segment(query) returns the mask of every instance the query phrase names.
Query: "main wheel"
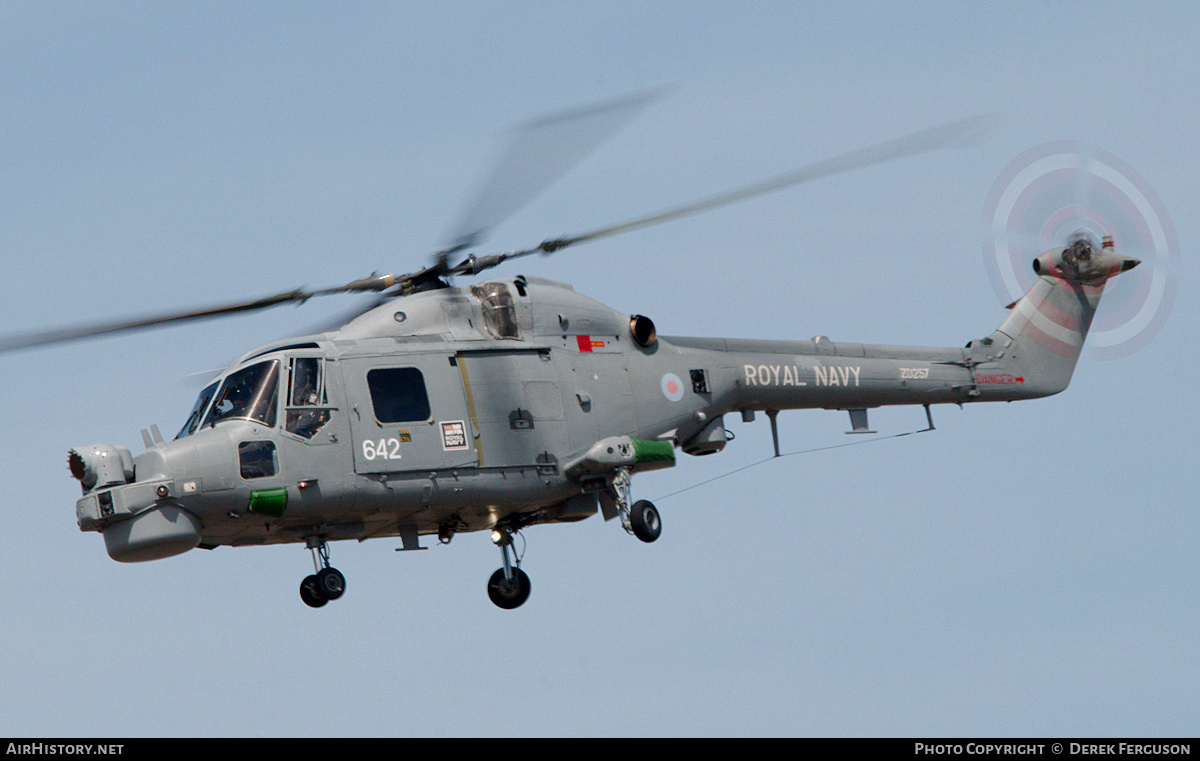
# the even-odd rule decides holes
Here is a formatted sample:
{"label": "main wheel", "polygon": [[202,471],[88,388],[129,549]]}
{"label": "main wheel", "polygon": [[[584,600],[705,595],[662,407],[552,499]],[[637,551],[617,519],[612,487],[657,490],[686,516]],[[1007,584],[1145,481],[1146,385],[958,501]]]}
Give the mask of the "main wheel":
{"label": "main wheel", "polygon": [[337,569],[330,567],[325,567],[315,575],[315,588],[318,594],[327,600],[335,600],[341,597],[345,590],[346,583],[344,577]]}
{"label": "main wheel", "polygon": [[662,526],[658,511],[652,503],[644,499],[635,503],[630,510],[630,520],[631,528],[635,536],[642,541],[647,543],[655,541],[661,534]]}
{"label": "main wheel", "polygon": [[329,601],[325,597],[321,596],[317,588],[317,575],[310,575],[304,579],[300,586],[300,595],[303,601],[310,607],[317,608],[324,606]]}
{"label": "main wheel", "polygon": [[519,607],[528,599],[531,589],[529,577],[520,568],[511,568],[513,577],[511,581],[505,579],[504,569],[500,568],[492,575],[488,583],[488,596],[494,604],[503,609],[513,609]]}

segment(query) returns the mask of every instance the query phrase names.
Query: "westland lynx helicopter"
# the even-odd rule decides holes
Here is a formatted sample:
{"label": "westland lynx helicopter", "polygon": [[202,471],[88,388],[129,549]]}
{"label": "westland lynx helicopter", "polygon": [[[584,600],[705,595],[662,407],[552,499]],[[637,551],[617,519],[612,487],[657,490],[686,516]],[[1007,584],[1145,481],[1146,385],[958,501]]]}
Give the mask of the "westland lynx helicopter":
{"label": "westland lynx helicopter", "polygon": [[[631,478],[639,472],[674,466],[677,450],[693,456],[720,452],[728,442],[723,416],[738,412],[747,422],[762,410],[774,425],[779,410],[811,408],[848,411],[853,432],[868,432],[867,410],[884,405],[932,405],[1029,399],[1058,393],[1067,387],[1106,282],[1139,262],[1084,236],[1033,261],[1038,278],[994,332],[956,349],[834,342],[822,337],[793,341],[658,336],[650,318],[611,309],[563,284],[522,274],[453,288],[448,279],[481,273],[505,262],[689,215],[829,175],[955,144],[979,129],[979,119],[968,119],[859,150],[754,185],[588,234],[549,240],[529,249],[450,262],[522,201],[515,192],[483,194],[458,240],[423,269],[403,276],[375,275],[333,289],[291,291],[264,299],[120,323],[16,337],[0,343],[7,350],[257,309],[332,293],[376,292],[375,305],[331,331],[277,342],[246,352],[203,388],[177,436],[167,442],[155,426],[141,433],[146,451],[134,457],[125,446],[101,444],[70,449],[68,467],[83,489],[75,511],[80,530],[101,532],[109,556],[121,562],[167,558],[192,549],[302,542],[313,554],[314,572],[299,585],[303,602],[317,608],[344,595],[346,578],[328,562],[330,541],[398,536],[404,550],[421,549],[422,536],[448,543],[459,532],[490,531],[503,561],[486,586],[495,605],[512,610],[527,601],[531,587],[512,540],[527,525],[580,521],[599,512],[645,543],[658,540],[663,526],[655,505],[632,497]],[[517,143],[536,144],[551,130],[583,132],[592,144],[649,98],[638,96],[533,122]],[[591,147],[575,145],[536,185],[543,185]]]}

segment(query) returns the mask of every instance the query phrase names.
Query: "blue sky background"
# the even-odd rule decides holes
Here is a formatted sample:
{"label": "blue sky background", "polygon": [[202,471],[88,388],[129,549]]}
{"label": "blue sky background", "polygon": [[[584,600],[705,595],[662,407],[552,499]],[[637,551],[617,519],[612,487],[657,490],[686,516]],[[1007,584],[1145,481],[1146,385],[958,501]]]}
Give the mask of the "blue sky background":
{"label": "blue sky background", "polygon": [[[489,603],[484,584],[501,559],[485,534],[459,535],[450,546],[398,555],[391,540],[333,544],[332,561],[349,577],[346,597],[315,612],[296,593],[312,562],[303,546],[197,551],[150,564],[118,565],[73,520],[78,488],[64,467],[68,447],[107,441],[141,451],[140,428],[178,430],[199,387],[187,376],[222,366],[249,348],[311,327],[346,305],[336,302],[0,356],[7,397],[0,531],[6,556],[0,736],[945,735],[1190,736],[1200,724],[1196,481],[1195,272],[1198,21],[1190,3],[845,3],[760,2],[0,3],[0,306],[5,332],[195,306],[419,268],[442,242],[492,160],[505,128],[540,113],[673,82],[677,87],[541,197],[499,227],[485,252],[505,250],[627,219],[894,136],[984,111],[1005,117],[985,143],[862,170],[719,211],[503,268],[567,282],[616,309],[652,316],[661,333],[959,346],[992,330],[1005,316],[984,264],[982,211],[989,189],[1016,155],[1052,140],[1076,140],[1121,158],[1157,193],[1179,233],[1178,294],[1164,328],[1136,353],[1104,362],[1085,351],[1071,388],[1058,397],[1021,404],[934,408],[935,432],[784,458],[659,501],[665,528],[658,543],[646,546],[601,519],[525,531],[532,598],[516,612]],[[769,456],[770,428],[728,419],[737,438],[723,453],[635,479],[635,496],[654,499]],[[847,443],[845,413],[812,411],[779,416],[785,452]],[[884,435],[924,427],[921,409],[875,410],[870,421]]]}

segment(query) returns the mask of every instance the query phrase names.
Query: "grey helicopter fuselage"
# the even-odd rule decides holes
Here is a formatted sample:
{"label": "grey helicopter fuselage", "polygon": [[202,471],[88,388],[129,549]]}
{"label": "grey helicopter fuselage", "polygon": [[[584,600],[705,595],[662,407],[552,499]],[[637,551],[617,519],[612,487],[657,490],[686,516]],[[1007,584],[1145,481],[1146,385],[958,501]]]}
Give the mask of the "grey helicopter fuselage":
{"label": "grey helicopter fuselage", "polygon": [[674,465],[676,447],[693,456],[718,452],[727,444],[723,415],[805,408],[848,410],[854,432],[867,431],[866,409],[883,406],[1018,400],[1055,394],[1067,386],[1106,278],[1137,264],[1114,253],[1109,242],[1082,267],[1054,250],[1037,259],[1039,278],[996,331],[959,349],[832,342],[657,337],[650,319],[613,310],[559,283],[521,276],[466,287],[430,289],[386,302],[333,332],[269,345],[243,356],[204,390],[182,431],[172,442],[142,432],[148,450],[134,458],[124,446],[98,445],[71,450],[70,467],[84,488],[76,513],[81,530],[100,531],[114,560],[139,561],[168,557],[193,548],[303,542],[400,536],[404,549],[418,549],[421,535],[436,535],[446,543],[457,531],[514,530],[536,523],[575,521],[601,511],[609,519],[629,507],[618,498],[634,472]]}
{"label": "grey helicopter fuselage", "polygon": [[993,120],[983,115],[949,122],[808,164],[764,180],[612,224],[497,254],[472,253],[498,224],[540,192],[661,91],[652,91],[539,117],[520,128],[482,191],[427,266],[400,276],[373,274],[338,286],[295,290],[213,306],[0,337],[3,352],[270,308],[335,294],[378,293],[377,306],[332,332],[270,344],[241,357],[203,389],[178,436],[166,442],[155,425],[141,435],[147,451],[135,457],[125,446],[101,444],[70,450],[67,465],[84,490],[75,508],[80,529],[102,533],[109,556],[125,563],[165,558],[197,548],[301,542],[312,552],[315,572],[299,584],[303,603],[317,608],[344,596],[346,578],[329,563],[329,541],[394,536],[405,550],[419,549],[426,534],[448,543],[457,532],[489,530],[503,561],[486,586],[493,604],[509,610],[525,603],[531,588],[512,538],[527,525],[581,520],[598,512],[646,543],[659,539],[663,523],[652,502],[632,499],[631,478],[640,471],[674,466],[677,449],[694,456],[721,452],[729,439],[723,416],[739,411],[744,421],[766,411],[778,456],[777,415],[780,410],[811,408],[849,411],[852,433],[869,432],[868,409],[886,405],[923,405],[932,430],[931,404],[1029,399],[1060,392],[1068,385],[1106,280],[1138,263],[1084,237],[1037,257],[1037,279],[995,331],[958,349],[835,342],[821,336],[795,341],[658,337],[650,318],[614,310],[555,282],[522,276],[450,288],[447,279],[475,276],[507,262],[643,229],[846,172],[974,142]]}

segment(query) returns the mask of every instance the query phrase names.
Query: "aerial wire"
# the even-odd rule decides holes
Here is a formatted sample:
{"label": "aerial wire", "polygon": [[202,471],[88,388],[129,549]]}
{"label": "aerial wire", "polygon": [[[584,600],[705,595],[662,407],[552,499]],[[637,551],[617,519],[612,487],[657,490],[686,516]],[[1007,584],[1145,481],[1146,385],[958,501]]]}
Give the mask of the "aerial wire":
{"label": "aerial wire", "polygon": [[926,428],[843,443],[811,448],[770,456],[719,475],[656,498],[655,502],[661,501],[712,483],[771,461],[793,456],[854,446],[887,440],[935,430],[932,426]]}

